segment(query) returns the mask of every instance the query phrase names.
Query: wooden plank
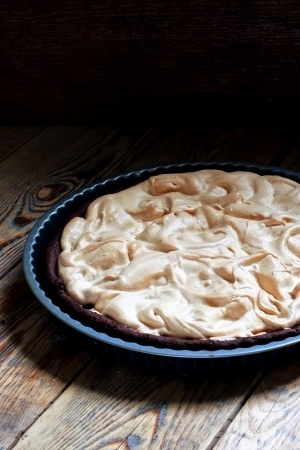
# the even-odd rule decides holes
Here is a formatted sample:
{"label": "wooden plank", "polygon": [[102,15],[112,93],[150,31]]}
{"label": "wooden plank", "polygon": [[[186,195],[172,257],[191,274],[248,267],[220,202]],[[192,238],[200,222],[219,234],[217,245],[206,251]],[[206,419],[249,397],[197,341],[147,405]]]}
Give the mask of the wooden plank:
{"label": "wooden plank", "polygon": [[29,141],[38,134],[46,128],[46,126],[36,126],[32,125],[22,126],[15,125],[15,126],[9,125],[0,127],[0,163],[7,157],[19,149],[23,145]]}
{"label": "wooden plank", "polygon": [[[101,110],[103,117],[108,111],[116,118],[121,114],[125,120],[133,104],[136,109],[136,117],[145,114],[152,104],[152,113],[160,113],[161,102],[171,103],[168,109],[172,114],[172,101],[192,101],[217,94],[229,97],[227,112],[230,107],[232,98],[251,99],[256,96],[270,102],[273,98],[299,100],[299,78],[298,67],[300,38],[299,34],[300,8],[297,0],[281,1],[256,0],[243,2],[232,0],[229,4],[216,0],[212,3],[192,0],[167,2],[154,0],[146,3],[140,0],[91,2],[88,6],[81,0],[68,0],[54,8],[50,0],[36,3],[33,8],[29,1],[10,2],[5,0],[1,9],[1,25],[5,42],[0,57],[0,64],[3,69],[0,74],[0,103],[4,105],[0,112],[3,120],[70,120],[95,119]],[[183,104],[175,110],[183,116],[190,111]],[[205,116],[206,111],[198,101],[197,114]]]}
{"label": "wooden plank", "polygon": [[238,381],[220,381],[204,380],[191,382],[141,375],[131,369],[105,367],[101,361],[95,360],[43,414],[17,443],[13,450],[47,448],[57,449],[80,448],[93,449],[132,448],[143,449],[206,448],[224,422],[238,406],[252,386],[253,377],[241,377]]}
{"label": "wooden plank", "polygon": [[138,159],[134,160],[132,167],[140,167],[149,165],[162,164],[174,162],[197,161],[205,160],[214,161],[224,160],[263,164],[280,165],[292,150],[299,137],[299,133],[293,132],[284,127],[279,127],[275,130],[271,128],[257,128],[203,125],[203,127],[199,126],[178,126],[174,125],[164,127],[161,134],[153,146],[149,146],[148,150],[141,153]]}
{"label": "wooden plank", "polygon": [[0,400],[1,404],[0,417],[0,449],[8,449],[16,440],[57,397],[90,360],[91,356],[63,332],[61,328],[46,315],[25,334],[20,336],[18,340],[11,344],[0,356],[0,371],[1,387]]}
{"label": "wooden plank", "polygon": [[46,310],[33,296],[27,284],[23,275],[22,265],[20,263],[8,273],[4,278],[0,279],[0,354],[15,341],[20,339],[21,336],[39,320],[42,316],[46,314]]}
{"label": "wooden plank", "polygon": [[244,449],[267,450],[294,450],[299,448],[300,436],[299,426],[300,414],[299,408],[300,394],[299,381],[300,363],[297,362],[291,365],[275,371],[266,376],[241,410],[236,416],[229,427],[213,449],[216,450],[246,450]]}

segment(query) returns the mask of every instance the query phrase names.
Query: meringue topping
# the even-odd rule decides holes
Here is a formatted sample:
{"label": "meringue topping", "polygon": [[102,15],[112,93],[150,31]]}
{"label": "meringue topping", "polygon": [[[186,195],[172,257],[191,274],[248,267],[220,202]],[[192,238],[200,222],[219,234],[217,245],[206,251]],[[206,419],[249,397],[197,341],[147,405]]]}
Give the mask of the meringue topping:
{"label": "meringue topping", "polygon": [[85,218],[74,217],[65,227],[61,240],[62,251],[59,258],[58,271],[68,294],[83,306],[92,305],[95,313],[106,315],[121,324],[142,333],[190,339],[231,339],[251,336],[294,326],[300,322],[300,185],[292,180],[272,175],[261,176],[250,172],[226,172],[211,169],[190,173],[159,175],[121,192],[100,197],[89,206]]}

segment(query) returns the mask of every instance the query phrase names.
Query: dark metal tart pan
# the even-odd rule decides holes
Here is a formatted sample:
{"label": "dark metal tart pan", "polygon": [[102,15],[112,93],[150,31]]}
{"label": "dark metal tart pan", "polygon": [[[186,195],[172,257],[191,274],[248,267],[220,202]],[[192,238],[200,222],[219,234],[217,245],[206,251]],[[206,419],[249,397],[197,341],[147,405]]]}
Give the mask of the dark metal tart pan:
{"label": "dark metal tart pan", "polygon": [[300,347],[300,326],[293,328],[263,335],[259,338],[243,338],[220,345],[212,341],[207,344],[198,340],[184,344],[183,340],[161,339],[154,339],[149,335],[145,337],[136,332],[121,332],[125,327],[114,326],[109,319],[102,328],[92,320],[84,319],[93,313],[87,312],[81,316],[76,309],[68,307],[68,301],[59,303],[45,276],[46,267],[45,254],[66,222],[75,214],[85,211],[86,205],[102,195],[120,190],[139,183],[154,175],[163,173],[188,172],[204,169],[217,169],[227,171],[249,171],[264,175],[268,174],[286,177],[300,183],[300,173],[275,167],[233,162],[197,162],[193,163],[173,164],[142,169],[100,180],[63,198],[38,220],[28,237],[24,251],[23,260],[25,276],[32,291],[39,301],[56,317],[68,327],[72,328],[80,339],[82,339],[104,357],[117,363],[128,364],[146,372],[169,374],[175,376],[190,376],[197,377],[211,375],[222,376],[260,370],[264,368],[271,368],[296,358]]}

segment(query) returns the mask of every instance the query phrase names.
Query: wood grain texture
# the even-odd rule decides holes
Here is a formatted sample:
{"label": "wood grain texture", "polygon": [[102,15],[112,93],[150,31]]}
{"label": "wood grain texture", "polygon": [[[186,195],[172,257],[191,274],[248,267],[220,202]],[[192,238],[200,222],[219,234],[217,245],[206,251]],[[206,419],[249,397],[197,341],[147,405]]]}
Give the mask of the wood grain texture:
{"label": "wood grain texture", "polygon": [[300,418],[299,403],[300,394],[299,387],[299,374],[300,362],[276,371],[266,376],[239,413],[235,418],[225,433],[214,448],[214,450],[229,450],[233,449],[242,450],[246,449],[261,450],[271,450],[275,448],[279,450],[294,450],[299,448],[300,439],[298,426]]}
{"label": "wood grain texture", "polygon": [[14,126],[0,126],[0,162],[13,153],[18,150],[21,146],[25,144],[42,131],[47,127],[43,126],[20,126],[16,125]]}
{"label": "wood grain texture", "polygon": [[1,400],[0,423],[0,449],[8,449],[17,439],[36,419],[57,397],[87,363],[90,358],[89,354],[75,345],[53,322],[49,315],[43,317],[24,334],[19,336],[19,340],[12,342],[0,356]]}
{"label": "wood grain texture", "polygon": [[[202,99],[225,98],[227,107],[234,98],[250,100],[257,98],[265,101],[280,100],[300,101],[299,71],[300,17],[300,7],[296,0],[276,1],[258,0],[241,2],[234,0],[227,4],[219,0],[210,3],[191,0],[171,2],[159,1],[145,2],[138,0],[111,2],[107,0],[101,2],[76,0],[53,6],[53,2],[48,0],[41,2],[3,2],[1,6],[1,26],[4,39],[0,60],[0,81],[2,88],[0,94],[1,120],[73,120],[92,119],[101,113],[103,117],[109,112],[115,117],[122,111],[123,120],[130,111],[136,110],[135,115],[143,115],[150,109],[158,114],[163,104],[171,114],[176,104],[177,113],[182,113],[183,106]],[[202,112],[198,107],[197,114]]]}
{"label": "wood grain texture", "polygon": [[187,382],[161,377],[152,377],[142,376],[133,370],[121,368],[113,370],[95,360],[36,422],[14,448],[14,450],[29,449],[38,450],[42,441],[45,448],[62,449],[75,448],[98,449],[119,448],[121,444],[128,449],[171,449],[184,447],[189,449],[206,448],[233,410],[238,407],[253,383],[253,378],[249,377],[240,378],[239,383],[217,381]]}
{"label": "wood grain texture", "polygon": [[[232,382],[205,380],[193,382],[144,375],[132,369],[115,365],[111,366],[95,358],[68,334],[61,327],[34,298],[26,284],[22,272],[21,257],[25,240],[35,221],[64,195],[99,178],[149,165],[198,160],[239,160],[297,168],[299,164],[299,129],[290,125],[272,126],[234,126],[210,124],[152,125],[139,123],[122,125],[110,125],[50,126],[31,138],[32,130],[6,128],[7,144],[11,134],[15,143],[5,147],[10,148],[0,166],[0,312],[0,380],[0,449],[55,448],[155,449],[198,448],[211,449],[218,442],[233,442],[234,436],[228,427],[232,420],[239,421],[246,408],[259,408],[255,396],[251,407],[252,391],[256,387],[257,399],[266,404],[266,409],[259,410],[262,422],[273,417],[268,413],[271,404],[280,405],[268,392],[265,399],[257,393],[275,390],[284,372],[277,371],[265,379],[267,384],[260,384],[260,379],[255,376],[244,377]],[[292,427],[285,421],[284,425],[290,434],[296,430],[297,413],[292,399],[299,396],[296,366],[288,371],[284,385],[289,394],[284,400],[287,415],[290,414]],[[261,427],[255,437],[263,436],[267,444],[276,431],[274,426],[268,436]],[[27,132],[29,139],[24,141]]]}
{"label": "wood grain texture", "polygon": [[13,343],[21,338],[40,318],[46,314],[46,310],[41,306],[33,296],[26,281],[25,281],[21,264],[19,264],[8,272],[6,276],[0,279],[0,354],[5,350]]}
{"label": "wood grain texture", "polygon": [[[0,167],[0,173],[2,189],[0,193],[0,273],[17,263],[20,259],[26,237],[35,222],[52,204],[56,202],[64,195],[82,185],[87,181],[89,173],[88,164],[92,167],[96,157],[98,163],[106,166],[105,156],[103,161],[102,154],[98,155],[98,146],[104,145],[110,138],[106,128],[96,127],[83,127],[56,127],[46,130],[3,161]],[[85,155],[87,146],[89,150],[89,159],[87,160]],[[115,129],[113,129],[112,134],[115,135]]]}
{"label": "wood grain texture", "polygon": [[266,129],[228,126],[227,127],[217,126],[180,127],[172,126],[166,126],[162,128],[160,136],[155,141],[146,151],[141,152],[139,157],[135,160],[132,166],[136,168],[156,164],[167,164],[171,162],[198,161],[215,161],[219,160],[240,161],[247,163],[269,164],[277,166],[283,164],[290,152],[295,146],[300,133],[297,131],[291,132],[284,127]]}

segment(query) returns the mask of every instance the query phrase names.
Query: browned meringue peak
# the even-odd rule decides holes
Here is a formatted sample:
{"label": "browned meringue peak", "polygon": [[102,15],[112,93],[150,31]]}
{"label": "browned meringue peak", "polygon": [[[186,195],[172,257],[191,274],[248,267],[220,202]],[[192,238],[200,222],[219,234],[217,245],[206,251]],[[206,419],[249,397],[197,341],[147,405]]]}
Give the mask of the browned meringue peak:
{"label": "browned meringue peak", "polygon": [[192,173],[159,175],[126,190],[99,198],[90,205],[85,218],[74,218],[65,228],[61,240],[62,252],[59,259],[59,273],[69,294],[83,305],[92,304],[96,312],[109,316],[119,323],[141,332],[183,338],[231,339],[251,336],[268,331],[291,327],[300,322],[300,186],[291,180],[276,176],[262,176],[248,172],[225,172],[217,170],[204,170]]}

